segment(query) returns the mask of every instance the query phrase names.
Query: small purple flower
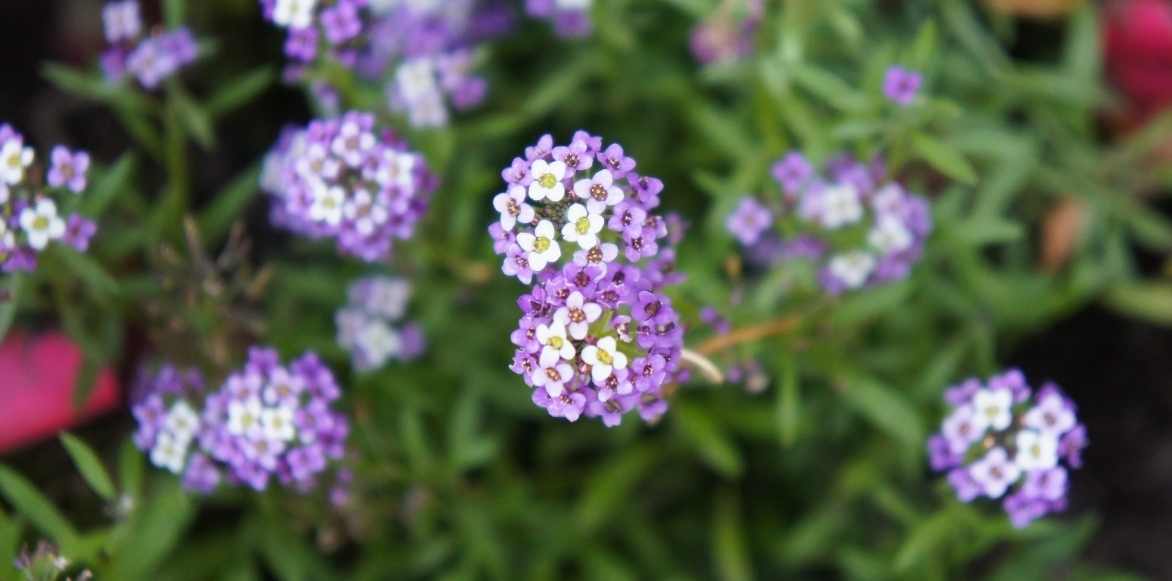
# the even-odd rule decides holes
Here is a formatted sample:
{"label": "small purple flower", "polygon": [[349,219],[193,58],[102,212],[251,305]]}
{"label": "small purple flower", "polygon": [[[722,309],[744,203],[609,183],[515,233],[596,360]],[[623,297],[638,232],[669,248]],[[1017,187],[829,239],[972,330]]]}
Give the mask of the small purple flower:
{"label": "small purple flower", "polygon": [[895,104],[906,107],[914,102],[922,85],[922,76],[917,72],[898,66],[891,66],[885,75],[883,91],[886,97]]}
{"label": "small purple flower", "polygon": [[605,168],[609,169],[615,179],[621,179],[636,168],[636,161],[632,158],[625,155],[623,147],[619,144],[615,143],[610,145],[603,151],[597,154],[598,159]]}
{"label": "small purple flower", "polygon": [[325,37],[331,44],[338,45],[358,36],[362,30],[362,25],[356,4],[348,0],[340,0],[337,4],[322,11],[321,16],[321,22],[325,31]]}
{"label": "small purple flower", "polygon": [[727,229],[745,246],[751,246],[759,240],[762,234],[772,225],[773,217],[769,209],[764,206],[751,196],[745,196],[740,202],[735,210],[728,218],[726,222]]}
{"label": "small purple flower", "polygon": [[783,192],[791,196],[797,195],[806,185],[814,175],[814,169],[807,159],[799,152],[794,151],[787,154],[781,159],[774,163],[772,170],[772,175],[782,188]]}
{"label": "small purple flower", "polygon": [[89,249],[90,242],[97,229],[96,223],[77,214],[74,214],[69,217],[66,227],[66,231],[63,239],[64,242],[80,252],[85,252]]}
{"label": "small purple flower", "polygon": [[63,146],[58,146],[53,148],[51,155],[52,164],[47,177],[48,185],[59,188],[65,187],[77,195],[85,190],[87,182],[86,177],[90,164],[90,158],[87,152],[81,151],[73,153]]}
{"label": "small purple flower", "polygon": [[355,368],[359,371],[371,371],[382,367],[392,360],[406,361],[419,357],[424,347],[424,339],[418,326],[410,323],[400,326],[411,292],[410,285],[404,280],[383,276],[372,276],[355,281],[349,288],[349,303],[337,312],[335,317],[338,329],[337,338],[338,344],[351,353]]}

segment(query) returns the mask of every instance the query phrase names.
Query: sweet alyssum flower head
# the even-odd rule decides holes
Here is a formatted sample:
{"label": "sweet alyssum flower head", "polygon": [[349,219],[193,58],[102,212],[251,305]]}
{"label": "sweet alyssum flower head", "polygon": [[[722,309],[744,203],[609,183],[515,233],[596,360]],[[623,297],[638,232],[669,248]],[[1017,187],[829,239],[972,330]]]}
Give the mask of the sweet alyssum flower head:
{"label": "sweet alyssum flower head", "polygon": [[762,201],[752,197],[744,198],[727,220],[727,228],[747,249],[756,262],[773,262],[780,258],[812,261],[817,268],[819,282],[826,292],[835,294],[904,278],[922,255],[923,244],[933,228],[927,199],[909,192],[899,183],[887,177],[880,162],[863,163],[848,157],[838,158],[827,164],[825,175],[818,175],[806,159],[798,153],[790,153],[775,164],[773,173],[781,188],[781,196]]}
{"label": "sweet alyssum flower head", "polygon": [[593,28],[589,13],[592,8],[593,0],[526,0],[526,10],[530,16],[548,20],[553,23],[555,32],[561,37],[576,38],[588,36]]}
{"label": "sweet alyssum flower head", "polygon": [[1078,422],[1075,404],[1054,384],[1047,384],[1035,393],[1018,370],[1011,370],[982,382],[973,378],[949,389],[945,397],[950,407],[939,432],[928,440],[932,469],[948,473],[948,481],[962,501],[968,502],[980,497],[1003,500],[1003,506],[1015,526],[1022,527],[1049,513],[1063,510],[1066,505],[1069,470],[1081,466],[1081,451],[1087,444],[1086,428]]}
{"label": "sweet alyssum flower head", "polygon": [[182,476],[186,488],[200,492],[209,492],[218,486],[222,476],[220,470],[210,464],[199,446],[198,437],[203,427],[200,410],[206,387],[203,375],[196,369],[182,370],[170,365],[163,365],[154,370],[144,368],[140,370],[133,389],[131,410],[138,426],[133,440],[155,466]]}
{"label": "sweet alyssum flower head", "polygon": [[371,262],[386,259],[391,253],[394,241],[409,239],[428,206],[428,201],[436,182],[422,156],[411,151],[389,131],[376,127],[373,114],[350,112],[340,117],[313,121],[305,128],[286,133],[266,161],[262,184],[273,197],[272,221],[295,232],[313,238],[334,238],[343,252]]}
{"label": "sweet alyssum flower head", "polygon": [[336,314],[339,344],[352,354],[355,368],[362,372],[377,369],[392,360],[411,360],[423,354],[425,345],[422,329],[415,323],[402,321],[406,311],[411,292],[410,284],[402,279],[385,276],[374,276],[361,279],[352,284],[348,292],[349,303]]}
{"label": "sweet alyssum flower head", "polygon": [[603,149],[601,139],[579,130],[568,145],[555,146],[552,136],[546,135],[502,171],[506,189],[492,200],[500,219],[490,228],[496,253],[505,256],[502,271],[529,285],[535,277],[556,276],[566,264],[600,266],[614,263],[639,264],[660,256],[660,242],[669,235],[666,221],[655,213],[664,184],[657,179],[635,173],[636,161],[625,154],[621,145],[613,144]]}
{"label": "sweet alyssum flower head", "polygon": [[735,61],[750,55],[754,49],[754,41],[757,29],[764,15],[764,0],[726,0],[708,17],[693,29],[690,45],[694,57],[702,64],[710,64]]}
{"label": "sweet alyssum flower head", "polygon": [[199,47],[188,28],[180,27],[146,36],[142,34],[144,30],[137,0],[121,0],[106,5],[102,14],[106,39],[110,46],[102,55],[102,66],[107,78],[113,81],[120,81],[129,74],[135,77],[144,88],[152,90],[158,87],[160,83],[198,59]]}
{"label": "sweet alyssum flower head", "polygon": [[38,164],[36,152],[25,141],[23,136],[6,124],[0,126],[0,268],[4,272],[29,271],[36,268],[38,254],[55,242],[62,242],[84,252],[97,228],[93,222],[66,209],[73,207],[88,186],[87,176],[90,164],[89,154],[79,151],[72,151],[63,146],[56,146],[51,150],[49,167],[45,170]]}

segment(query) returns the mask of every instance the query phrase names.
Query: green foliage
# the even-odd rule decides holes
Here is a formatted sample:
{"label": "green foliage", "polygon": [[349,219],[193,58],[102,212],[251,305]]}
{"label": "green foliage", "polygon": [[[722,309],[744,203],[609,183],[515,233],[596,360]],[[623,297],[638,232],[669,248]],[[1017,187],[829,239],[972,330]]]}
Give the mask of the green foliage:
{"label": "green foliage", "polygon": [[[576,42],[558,40],[532,20],[482,55],[491,86],[488,102],[441,129],[420,131],[386,115],[443,179],[428,216],[393,264],[368,266],[338,257],[329,244],[290,240],[249,215],[260,206],[261,157],[232,160],[235,173],[205,193],[203,158],[233,150],[243,108],[272,103],[278,65],[224,43],[200,56],[215,85],[175,78],[156,96],[98,74],[47,63],[43,75],[58,89],[110,109],[135,148],[96,169],[82,212],[100,219],[101,231],[89,255],[57,248],[34,274],[3,279],[10,299],[0,302],[0,329],[51,319],[86,351],[76,400],[87,399],[97,368],[113,363],[132,368],[123,339],[145,326],[156,355],[201,363],[223,346],[211,339],[223,317],[264,321],[254,337],[290,356],[313,348],[339,373],[353,425],[350,465],[357,474],[352,508],[332,510],[320,494],[225,492],[206,500],[184,494],[175,476],[153,468],[129,440],[104,451],[65,433],[60,440],[93,495],[64,502],[9,468],[0,467],[0,558],[14,555],[20,543],[44,536],[102,579],[690,579],[844,578],[863,579],[1045,578],[1066,573],[1085,579],[1127,578],[1080,557],[1099,522],[1093,514],[1064,516],[1014,531],[995,503],[962,504],[927,470],[923,441],[941,419],[940,390],[963,376],[990,373],[1018,340],[1091,303],[1161,324],[1172,324],[1172,281],[1144,278],[1131,250],[1137,245],[1165,257],[1172,248],[1172,224],[1143,197],[1171,185],[1172,172],[1151,157],[1172,135],[1172,113],[1130,136],[1104,140],[1095,117],[1107,103],[1093,2],[1059,22],[1065,44],[1028,61],[1009,56],[1022,39],[975,3],[959,0],[888,2],[779,0],[768,2],[753,57],[701,68],[686,53],[691,27],[718,7],[715,0],[596,0],[594,37]],[[624,144],[645,172],[665,180],[664,205],[691,221],[678,266],[688,277],[672,298],[689,317],[689,348],[708,339],[695,315],[703,305],[715,307],[740,329],[792,316],[794,327],[711,354],[720,364],[758,361],[762,389],[694,382],[677,389],[668,415],[658,425],[563,423],[534,408],[520,379],[508,371],[519,286],[501,275],[486,232],[501,167],[547,130],[561,140],[580,127]],[[723,224],[742,194],[777,191],[768,171],[774,159],[795,148],[821,163],[839,152],[882,157],[909,187],[931,198],[936,229],[922,261],[906,281],[834,299],[807,292],[789,271],[746,272]],[[423,360],[360,376],[336,344],[333,316],[353,278],[374,270],[410,276],[417,298],[411,307],[431,345]],[[212,264],[237,223],[249,225],[262,280],[245,312],[193,301],[166,304],[163,286]],[[258,18],[252,2],[166,0],[163,17],[214,37],[214,22]],[[1051,209],[1068,198],[1084,208],[1067,257],[1050,269],[1038,263]],[[882,73],[896,63],[924,72],[925,91],[913,107],[897,108],[882,96]],[[342,99],[351,106],[383,107],[383,91],[342,83]],[[175,346],[155,337],[180,321],[188,331]],[[189,261],[164,273],[160,256]],[[224,349],[234,363],[244,352]]]}

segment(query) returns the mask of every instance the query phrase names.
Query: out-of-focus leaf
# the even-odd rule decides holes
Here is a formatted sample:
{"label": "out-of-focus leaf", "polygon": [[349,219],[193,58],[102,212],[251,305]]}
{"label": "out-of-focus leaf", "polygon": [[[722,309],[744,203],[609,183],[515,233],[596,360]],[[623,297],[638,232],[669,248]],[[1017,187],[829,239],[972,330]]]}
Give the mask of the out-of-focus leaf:
{"label": "out-of-focus leaf", "polygon": [[791,446],[796,440],[801,410],[801,400],[798,365],[794,356],[788,354],[782,357],[782,372],[777,397],[777,418],[781,442],[785,446]]}
{"label": "out-of-focus leaf", "polygon": [[65,549],[74,547],[80,538],[73,526],[58,510],[36,487],[22,476],[6,466],[0,465],[0,492],[11,505],[34,526]]}
{"label": "out-of-focus leaf", "polygon": [[145,472],[144,465],[144,454],[134,444],[132,440],[127,439],[119,449],[118,464],[118,483],[123,493],[129,496],[133,501],[137,501],[141,494],[143,477]]}
{"label": "out-of-focus leaf", "polygon": [[681,401],[673,410],[672,422],[695,448],[697,452],[706,463],[725,477],[735,477],[741,473],[743,464],[739,451],[718,423],[708,414],[699,408],[685,401]]}
{"label": "out-of-focus leaf", "polygon": [[954,147],[942,141],[924,134],[916,134],[912,140],[912,146],[918,157],[943,174],[965,184],[972,184],[976,182],[977,176],[976,171],[964,156]]}
{"label": "out-of-focus leaf", "polygon": [[919,524],[910,531],[895,557],[894,565],[897,572],[905,574],[914,567],[918,566],[933,555],[938,554],[941,548],[956,531],[958,524],[954,514],[948,511],[941,511]]}
{"label": "out-of-focus leaf", "polygon": [[110,569],[110,578],[130,581],[150,578],[157,570],[160,564],[177,544],[188,527],[194,515],[194,507],[176,478],[155,480],[156,491],[132,517],[134,524],[130,533],[119,548]]}
{"label": "out-of-focus leaf", "polygon": [[1172,325],[1172,283],[1135,283],[1113,287],[1106,292],[1104,299],[1105,304],[1117,311],[1149,322],[1167,325]]}
{"label": "out-of-focus leaf", "polygon": [[85,480],[96,493],[108,502],[114,500],[116,492],[114,485],[105,467],[95,452],[81,440],[68,433],[61,433],[60,440]]}
{"label": "out-of-focus leaf", "polygon": [[740,513],[739,502],[732,491],[726,490],[717,496],[714,510],[712,531],[713,535],[713,550],[716,562],[718,577],[725,581],[748,581],[753,578],[751,562]]}
{"label": "out-of-focus leaf", "polygon": [[177,115],[187,131],[203,149],[210,151],[215,145],[214,127],[209,113],[176,83],[171,87],[176,87],[170,93]]}
{"label": "out-of-focus leaf", "polygon": [[77,251],[72,248],[61,245],[54,245],[53,250],[55,256],[59,257],[68,270],[69,274],[79,279],[89,287],[98,297],[107,298],[117,295],[119,288],[117,280],[106,271],[99,262],[89,255]]}
{"label": "out-of-focus leaf", "polygon": [[0,301],[0,343],[5,338],[15,319],[19,303],[22,278],[20,274],[13,274],[9,275],[0,275],[0,294],[5,294],[8,296]]}
{"label": "out-of-focus leaf", "polygon": [[213,119],[228,114],[253,101],[273,84],[276,79],[276,74],[271,67],[266,65],[252,70],[237,78],[229,81],[207,99],[203,108],[207,115]]}
{"label": "out-of-focus leaf", "polygon": [[590,534],[605,522],[612,518],[615,512],[623,507],[637,482],[648,473],[655,461],[657,450],[646,442],[633,447],[623,449],[607,462],[595,469],[583,488],[584,492],[575,508],[575,521],[584,535]]}
{"label": "out-of-focus leaf", "polygon": [[212,244],[222,239],[228,232],[233,222],[240,219],[244,211],[260,188],[259,180],[261,169],[259,165],[253,165],[231,181],[199,215],[200,232],[204,240]]}
{"label": "out-of-focus leaf", "polygon": [[857,374],[845,376],[841,382],[842,388],[839,392],[840,396],[853,408],[882,430],[911,450],[919,450],[924,440],[924,431],[923,422],[905,398],[893,389],[874,380]]}
{"label": "out-of-focus leaf", "polygon": [[129,152],[122,155],[114,165],[104,171],[96,180],[81,202],[84,215],[96,219],[103,215],[109,204],[130,187],[130,181],[134,173],[136,165],[136,159],[134,153]]}

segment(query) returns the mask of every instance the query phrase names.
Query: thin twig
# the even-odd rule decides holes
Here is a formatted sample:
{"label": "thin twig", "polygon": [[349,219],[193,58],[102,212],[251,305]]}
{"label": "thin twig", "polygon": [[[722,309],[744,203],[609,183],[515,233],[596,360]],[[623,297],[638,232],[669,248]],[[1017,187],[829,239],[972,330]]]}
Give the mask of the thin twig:
{"label": "thin twig", "polygon": [[724,375],[716,364],[703,355],[694,351],[685,348],[682,352],[682,361],[691,365],[713,384],[723,384],[725,380]]}
{"label": "thin twig", "polygon": [[764,323],[733,330],[728,333],[711,338],[701,343],[694,351],[702,355],[712,355],[743,343],[752,342],[772,336],[787,333],[797,328],[802,320],[798,315],[788,315]]}

